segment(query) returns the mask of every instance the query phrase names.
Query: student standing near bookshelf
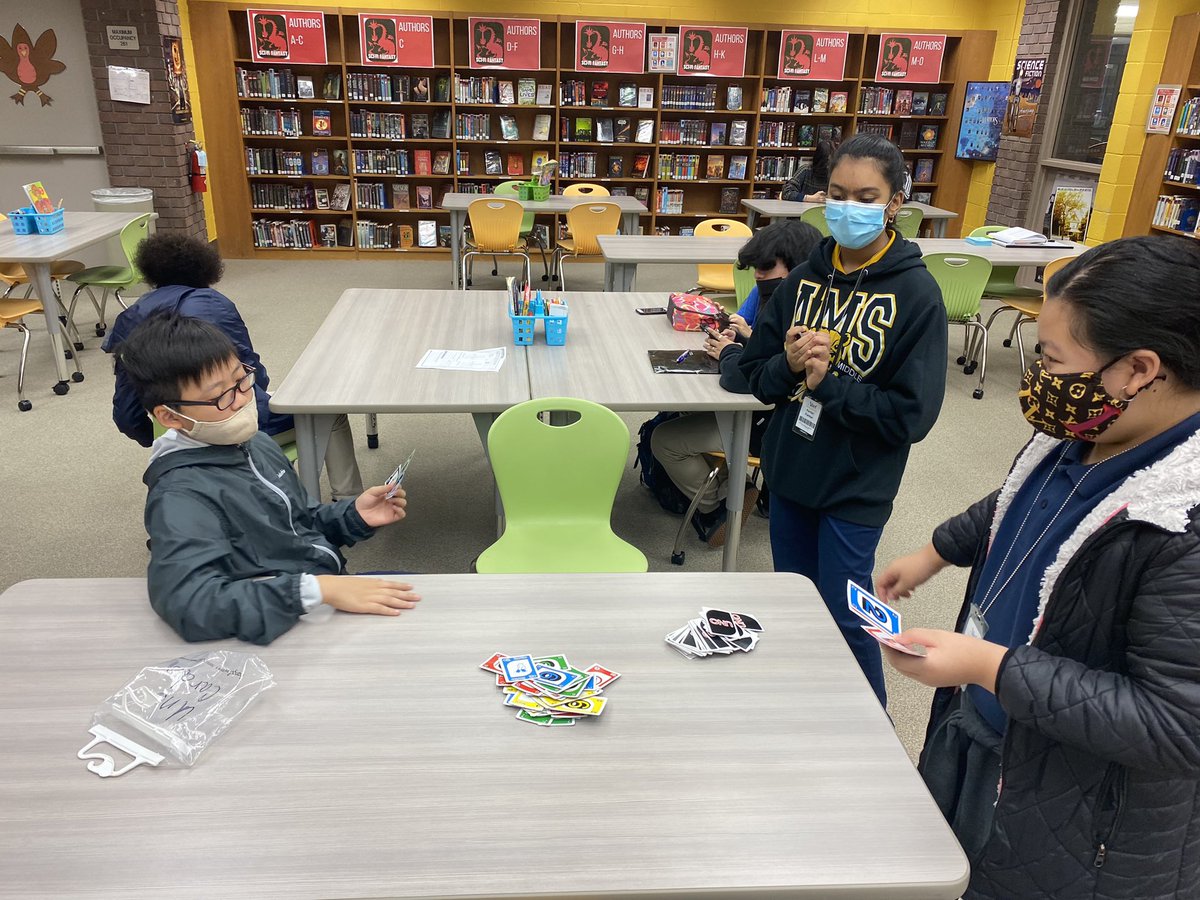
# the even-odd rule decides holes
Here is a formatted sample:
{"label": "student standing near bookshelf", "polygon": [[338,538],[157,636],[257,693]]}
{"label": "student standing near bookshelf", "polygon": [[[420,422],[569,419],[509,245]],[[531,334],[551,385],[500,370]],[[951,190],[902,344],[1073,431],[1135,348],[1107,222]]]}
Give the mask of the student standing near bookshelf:
{"label": "student standing near bookshelf", "polygon": [[837,145],[829,140],[821,140],[816,145],[812,162],[809,166],[803,167],[783,186],[781,199],[790,201],[825,202],[829,180],[829,165]]}
{"label": "student standing near bookshelf", "polygon": [[922,261],[920,249],[896,232],[893,219],[904,200],[906,173],[901,152],[882,136],[859,133],[840,145],[831,162],[826,217],[831,233],[775,292],[758,320],[739,364],[758,400],[777,405],[763,441],[763,472],[771,492],[770,531],[775,570],[802,573],[814,582],[882,704],[886,699],[879,646],[846,606],[847,579],[870,588],[875,552],[903,474],[911,444],[924,438],[937,418],[944,395],[948,325],[939,288]]}

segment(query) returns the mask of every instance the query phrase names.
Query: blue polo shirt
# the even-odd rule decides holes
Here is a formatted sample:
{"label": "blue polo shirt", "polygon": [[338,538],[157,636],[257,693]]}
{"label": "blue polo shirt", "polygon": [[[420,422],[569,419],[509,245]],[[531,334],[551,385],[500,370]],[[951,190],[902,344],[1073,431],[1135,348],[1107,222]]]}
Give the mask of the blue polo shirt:
{"label": "blue polo shirt", "polygon": [[[1152,465],[1200,429],[1200,414],[1196,414],[1129,451],[1090,466],[1081,462],[1090,445],[1083,441],[1065,443],[1046,456],[1017,491],[1003,519],[982,570],[973,600],[985,613],[987,625],[986,640],[1009,648],[1027,644],[1037,613],[1043,576],[1058,554],[1059,549],[1099,501],[1137,471]],[[1008,719],[994,694],[976,685],[968,686],[969,695],[978,711],[998,733],[1004,733]],[[1061,507],[1061,512],[1043,537],[1042,534]]]}
{"label": "blue polo shirt", "polygon": [[759,295],[757,285],[751,291],[737,312],[746,322],[751,327],[755,326],[754,325],[759,304]]}

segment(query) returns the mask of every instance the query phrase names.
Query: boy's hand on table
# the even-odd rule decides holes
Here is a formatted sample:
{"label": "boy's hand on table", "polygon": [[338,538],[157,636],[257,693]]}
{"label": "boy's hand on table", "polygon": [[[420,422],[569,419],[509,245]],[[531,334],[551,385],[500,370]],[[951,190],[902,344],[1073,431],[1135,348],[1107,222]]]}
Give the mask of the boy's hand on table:
{"label": "boy's hand on table", "polygon": [[403,609],[412,609],[421,598],[412,591],[412,585],[383,579],[340,575],[323,575],[316,577],[322,593],[322,602],[339,610],[352,613],[398,616]]}
{"label": "boy's hand on table", "polygon": [[376,528],[395,523],[405,518],[406,494],[402,487],[390,500],[385,496],[390,489],[386,484],[367,488],[355,501],[356,509],[367,525]]}

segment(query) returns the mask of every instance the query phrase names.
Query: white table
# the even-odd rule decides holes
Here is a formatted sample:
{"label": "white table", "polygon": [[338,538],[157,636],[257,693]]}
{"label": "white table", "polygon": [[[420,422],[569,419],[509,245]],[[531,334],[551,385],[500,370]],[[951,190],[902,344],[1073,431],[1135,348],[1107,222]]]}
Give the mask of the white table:
{"label": "white table", "polygon": [[[762,199],[744,199],[741,204],[747,208],[747,224],[753,228],[760,214],[770,220],[786,218],[797,218],[810,208],[822,206],[824,204],[801,201],[769,200]],[[958,213],[918,202],[909,202],[903,205],[909,208],[922,210],[923,220],[931,222],[936,237],[945,237],[946,220],[958,217]]]}
{"label": "white table", "polygon": [[[672,236],[606,235],[598,238],[605,261],[605,290],[634,291],[637,265],[642,264],[735,263],[738,252],[748,239],[744,237],[694,237]],[[914,241],[924,253],[967,253],[988,259],[995,266],[1043,266],[1054,259],[1081,254],[1089,248],[1076,242],[1068,247],[1002,247],[998,245],[979,246],[971,244],[960,238],[919,238]],[[653,305],[663,305],[659,297]]]}
{"label": "white table", "polygon": [[[0,769],[0,897],[133,900],[204,896],[244,900],[531,897],[848,898],[943,900],[959,897],[968,879],[968,864],[810,582],[790,574],[664,574],[588,576],[414,576],[424,601],[398,619],[319,612],[265,648],[228,641],[187,646],[151,612],[142,579],[27,581],[0,595],[0,720],[5,723],[6,761]],[[95,707],[146,666],[209,648],[256,652],[277,681],[190,769],[140,767],[116,779],[99,779],[78,758]],[[549,729],[515,721],[490,677],[477,665],[496,652],[564,653],[574,663],[599,663],[620,672],[602,718],[569,728]],[[759,616],[766,631],[755,652],[735,657],[685,661],[661,637],[697,614],[704,597],[736,597],[735,609]]]}
{"label": "white table", "polygon": [[[295,416],[300,479],[312,496],[320,496],[319,476],[334,418],[340,413],[390,413],[471,412],[483,439],[494,415],[529,398],[525,349],[514,345],[502,291],[373,290],[353,289],[345,291],[271,398],[271,409]],[[427,349],[476,350],[506,346],[507,358],[499,373],[477,373],[415,368]]]}
{"label": "white table", "polygon": [[[120,234],[124,227],[145,213],[132,213],[67,211],[64,218],[65,228],[54,235],[17,235],[12,232],[11,221],[0,225],[0,263],[20,263],[34,284],[34,295],[42,303],[46,327],[58,377],[54,390],[57,395],[69,392],[68,372],[59,316],[64,315],[55,296],[50,272],[53,263],[67,259],[78,251]],[[82,380],[82,374],[77,372],[74,380]]]}
{"label": "white table", "polygon": [[[604,197],[551,195],[546,201],[521,200],[514,197],[504,198],[517,200],[530,213],[564,213],[578,204],[600,201],[616,203],[621,209],[621,231],[626,234],[636,234],[639,227],[639,216],[648,212],[647,207],[635,198],[627,196]],[[441,207],[451,213],[451,237],[452,287],[458,288],[465,287],[460,282],[461,241],[464,227],[467,222],[467,211],[472,201],[491,198],[495,195],[487,195],[454,192],[445,194]]]}
{"label": "white table", "polygon": [[616,411],[710,411],[716,414],[730,473],[729,488],[726,498],[727,537],[723,552],[722,569],[735,571],[740,538],[744,497],[741,488],[746,468],[753,412],[768,409],[752,395],[731,393],[720,388],[718,375],[654,374],[646,351],[701,349],[703,334],[674,331],[665,315],[637,316],[633,309],[665,305],[665,298],[662,294],[634,293],[569,292],[562,294],[570,309],[566,347],[550,347],[538,341],[528,349],[532,398],[569,397],[591,400]]}

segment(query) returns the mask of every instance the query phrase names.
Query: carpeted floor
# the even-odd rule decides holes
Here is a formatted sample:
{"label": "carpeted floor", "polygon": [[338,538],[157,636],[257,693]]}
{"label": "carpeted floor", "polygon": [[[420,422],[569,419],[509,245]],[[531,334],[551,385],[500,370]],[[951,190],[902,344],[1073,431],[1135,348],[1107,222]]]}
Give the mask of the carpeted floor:
{"label": "carpeted floor", "polygon": [[[148,557],[142,521],[146,451],[119,434],[110,420],[111,366],[92,333],[94,315],[88,307],[78,319],[87,344],[81,358],[87,378],[63,397],[52,394],[53,369],[41,320],[35,322],[26,387],[33,411],[17,412],[16,377],[20,338],[13,330],[0,331],[0,456],[7,488],[0,496],[0,521],[5,522],[0,589],[29,578],[134,576],[142,574]],[[380,417],[380,450],[366,450],[362,416],[353,419],[364,478],[378,484],[413,447],[418,451],[406,483],[410,501],[408,520],[348,552],[352,570],[407,569],[422,572],[466,572],[470,562],[494,537],[491,478],[469,415]],[[947,395],[941,416],[932,434],[912,451],[906,476],[879,551],[878,567],[928,541],[932,528],[998,485],[1029,433],[1015,399],[1020,369],[1015,349],[1002,348],[999,324],[990,355],[986,398],[971,399],[976,380],[952,365],[961,348],[962,328],[952,328]],[[316,262],[299,257],[284,261],[230,261],[219,289],[236,301],[275,384],[283,378],[343,290],[352,287],[448,288],[448,262]],[[652,570],[673,570],[668,557],[679,520],[661,510],[629,470],[614,509],[614,529],[647,553]],[[965,585],[965,572],[946,571],[903,606],[904,622],[911,626],[951,626]],[[911,754],[920,748],[931,691],[889,673],[890,711]],[[745,571],[771,569],[767,522],[753,515],[744,528],[740,564]],[[643,290],[685,289],[694,283],[692,267],[643,267],[638,286]],[[689,536],[687,570],[719,571],[720,556]],[[571,268],[573,290],[601,290],[601,266],[580,264]],[[475,287],[503,286],[481,264],[476,271]],[[624,415],[633,432],[647,415]],[[739,598],[739,603],[753,612],[753,598]],[[720,597],[698,596],[697,608]]]}

